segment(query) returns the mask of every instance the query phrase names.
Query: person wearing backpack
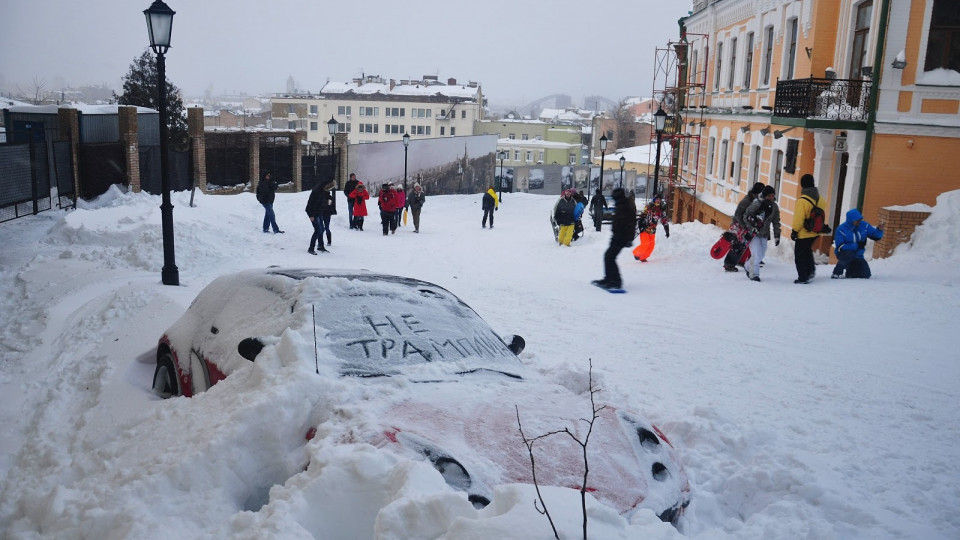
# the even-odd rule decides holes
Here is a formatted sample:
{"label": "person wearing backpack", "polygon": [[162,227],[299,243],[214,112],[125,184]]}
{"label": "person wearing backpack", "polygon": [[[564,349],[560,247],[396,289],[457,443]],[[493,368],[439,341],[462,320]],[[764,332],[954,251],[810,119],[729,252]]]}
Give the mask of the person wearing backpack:
{"label": "person wearing backpack", "polygon": [[[811,282],[815,275],[815,263],[812,251],[812,245],[820,233],[829,233],[830,229],[822,217],[826,212],[826,206],[814,184],[814,177],[810,174],[804,174],[801,178],[801,196],[796,203],[793,216],[791,238],[795,243],[794,251],[795,264],[798,276],[794,284],[806,284]],[[815,217],[819,215],[819,224],[811,223],[811,218]]]}
{"label": "person wearing backpack", "polygon": [[864,220],[860,211],[854,208],[849,210],[846,214],[846,221],[837,228],[835,236],[835,252],[838,261],[830,277],[834,279],[847,278],[863,278],[867,279],[871,277],[871,271],[864,257],[864,253],[867,239],[880,240],[884,234],[882,226],[875,228]]}
{"label": "person wearing backpack", "polygon": [[780,241],[781,227],[779,208],[775,201],[775,189],[771,186],[766,186],[762,189],[761,196],[751,203],[744,213],[742,220],[747,227],[751,238],[749,242],[751,257],[746,263],[745,268],[747,277],[753,281],[761,281],[759,276],[760,264],[765,254],[769,240],[771,236],[770,230],[772,225],[775,246],[779,245]]}

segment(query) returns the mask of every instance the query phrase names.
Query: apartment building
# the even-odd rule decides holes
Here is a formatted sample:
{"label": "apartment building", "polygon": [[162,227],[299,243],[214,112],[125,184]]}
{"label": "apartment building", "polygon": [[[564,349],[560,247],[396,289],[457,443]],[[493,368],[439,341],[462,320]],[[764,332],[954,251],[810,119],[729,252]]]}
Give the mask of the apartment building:
{"label": "apartment building", "polygon": [[[684,19],[681,40],[686,46],[679,87],[680,133],[688,137],[675,154],[677,177],[680,217],[727,225],[737,203],[755,181],[774,186],[784,225],[790,226],[802,174],[813,174],[822,197],[828,199],[830,222],[839,224],[848,208],[859,207],[867,219],[876,222],[879,210],[890,205],[933,204],[938,194],[960,187],[960,151],[960,19],[960,4],[955,0],[695,0],[691,15]],[[826,252],[828,237],[818,247]]]}
{"label": "apartment building", "polygon": [[498,136],[497,150],[506,152],[505,166],[515,166],[545,164],[554,164],[575,165],[582,164],[582,129],[580,125],[569,123],[559,124],[533,120],[507,118],[499,120],[484,120],[475,122],[474,134],[494,134]]}
{"label": "apartment building", "polygon": [[425,75],[421,80],[386,80],[378,76],[367,75],[348,82],[328,82],[318,93],[280,94],[272,96],[273,127],[306,131],[308,141],[325,144],[331,142],[327,124],[332,119],[337,122],[337,132],[346,133],[348,143],[353,144],[399,140],[405,133],[414,138],[422,138],[473,135],[474,122],[483,118],[484,99],[480,85],[474,81],[462,86],[453,78],[441,83],[436,76]]}

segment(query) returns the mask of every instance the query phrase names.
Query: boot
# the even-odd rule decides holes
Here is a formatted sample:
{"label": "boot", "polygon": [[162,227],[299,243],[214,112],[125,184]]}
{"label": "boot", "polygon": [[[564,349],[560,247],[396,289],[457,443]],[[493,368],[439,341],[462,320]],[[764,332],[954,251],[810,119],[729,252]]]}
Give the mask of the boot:
{"label": "boot", "polygon": [[332,243],[332,235],[330,230],[327,230],[326,233],[327,240],[327,244],[329,247]]}

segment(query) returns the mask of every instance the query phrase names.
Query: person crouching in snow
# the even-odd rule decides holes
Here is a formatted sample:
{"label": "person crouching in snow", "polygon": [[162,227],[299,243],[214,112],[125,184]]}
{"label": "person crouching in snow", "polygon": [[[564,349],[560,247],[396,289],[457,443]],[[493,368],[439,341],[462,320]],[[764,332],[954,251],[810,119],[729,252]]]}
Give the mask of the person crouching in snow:
{"label": "person crouching in snow", "polygon": [[575,225],[575,215],[576,203],[572,197],[572,189],[564,190],[561,198],[556,205],[554,213],[554,218],[559,228],[558,237],[558,244],[570,247]]}
{"label": "person crouching in snow", "polygon": [[831,276],[832,279],[847,278],[871,278],[871,272],[868,264],[864,257],[865,248],[867,239],[880,240],[884,234],[882,226],[875,228],[863,219],[861,212],[855,208],[849,210],[846,214],[846,221],[837,228],[835,234],[835,251],[838,261]]}
{"label": "person crouching in snow", "polygon": [[640,242],[633,252],[634,258],[642,262],[646,261],[652,253],[655,247],[655,236],[658,222],[662,224],[667,238],[670,236],[669,229],[669,223],[666,214],[665,205],[661,196],[657,193],[646,206],[638,219],[638,226],[640,230],[639,238]]}

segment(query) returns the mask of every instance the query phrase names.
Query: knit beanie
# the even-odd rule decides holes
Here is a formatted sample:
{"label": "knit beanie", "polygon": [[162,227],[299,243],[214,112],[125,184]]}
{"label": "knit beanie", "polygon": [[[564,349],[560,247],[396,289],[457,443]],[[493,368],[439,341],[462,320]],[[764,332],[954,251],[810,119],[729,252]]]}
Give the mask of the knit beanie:
{"label": "knit beanie", "polygon": [[775,194],[775,189],[771,186],[767,186],[762,189],[762,197],[768,197],[766,196],[771,195]]}
{"label": "knit beanie", "polygon": [[804,174],[801,178],[800,183],[802,188],[810,188],[814,187],[814,177],[810,174]]}
{"label": "knit beanie", "polygon": [[754,185],[749,192],[755,195],[759,195],[763,190],[765,186],[764,185],[763,183],[758,182],[754,184]]}

